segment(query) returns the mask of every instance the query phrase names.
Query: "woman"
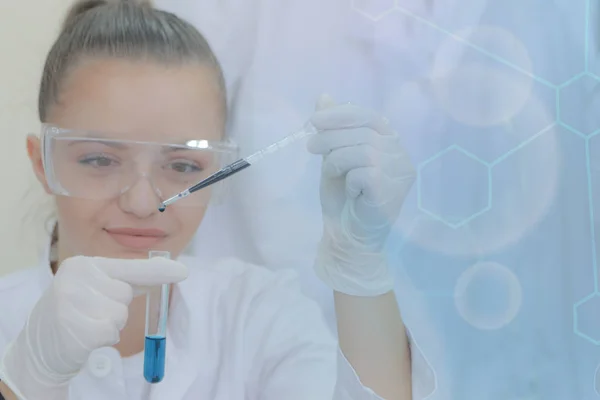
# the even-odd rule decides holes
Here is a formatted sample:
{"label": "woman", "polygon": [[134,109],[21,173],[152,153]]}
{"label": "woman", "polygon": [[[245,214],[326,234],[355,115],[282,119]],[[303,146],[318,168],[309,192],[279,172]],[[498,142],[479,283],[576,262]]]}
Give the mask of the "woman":
{"label": "woman", "polygon": [[[27,148],[35,174],[47,193],[55,195],[57,216],[51,253],[46,264],[1,279],[0,302],[16,306],[3,309],[0,325],[0,392],[7,399],[151,398],[186,399],[408,399],[411,395],[408,346],[382,250],[387,233],[415,176],[386,120],[352,105],[334,106],[329,98],[321,98],[311,122],[320,132],[309,141],[310,152],[324,155],[322,186],[324,232],[315,267],[317,273],[335,292],[340,351],[329,335],[316,306],[301,295],[290,278],[231,258],[210,266],[180,255],[201,223],[206,206],[220,193],[217,185],[180,201],[158,213],[159,202],[204,177],[235,157],[225,137],[226,99],[221,69],[206,41],[191,25],[146,3],[88,0],[75,4],[46,60],[39,97],[39,115],[43,126],[41,138],[28,137]],[[138,288],[172,283],[165,378],[160,384],[148,385],[141,376],[144,341],[145,300]],[[149,250],[169,251],[177,261],[160,258],[147,259]]]}

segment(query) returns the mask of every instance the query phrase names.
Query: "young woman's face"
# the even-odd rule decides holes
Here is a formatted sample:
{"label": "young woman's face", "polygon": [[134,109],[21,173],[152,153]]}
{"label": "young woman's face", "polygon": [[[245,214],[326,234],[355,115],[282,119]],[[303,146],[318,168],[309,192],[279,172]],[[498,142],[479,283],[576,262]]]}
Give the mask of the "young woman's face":
{"label": "young woman's face", "polygon": [[[136,142],[183,143],[191,139],[218,141],[223,137],[224,125],[216,74],[207,67],[196,65],[166,67],[158,64],[114,60],[97,60],[83,63],[71,71],[61,87],[59,101],[49,109],[48,123],[67,129],[110,133],[110,137]],[[104,199],[94,199],[56,195],[56,201],[59,230],[59,259],[63,259],[77,254],[118,258],[146,258],[149,249],[168,251],[175,257],[188,245],[204,216],[205,206],[171,206],[162,214],[158,210],[161,199],[157,193],[155,172],[164,173],[164,165],[159,170],[151,163],[143,163],[147,153],[152,153],[152,147],[135,147],[136,151],[115,147],[100,151],[92,148],[95,143],[86,143],[74,147],[69,152],[80,151],[82,159],[93,152],[107,158],[93,160],[94,179],[105,176],[97,172],[99,165],[105,169],[111,167],[115,158],[121,168],[128,159],[129,178],[136,177],[123,194]],[[43,169],[39,139],[30,136],[28,140],[28,150],[36,175],[45,188],[50,193]],[[176,160],[175,173],[189,167]],[[119,171],[113,174],[116,180],[126,175]]]}

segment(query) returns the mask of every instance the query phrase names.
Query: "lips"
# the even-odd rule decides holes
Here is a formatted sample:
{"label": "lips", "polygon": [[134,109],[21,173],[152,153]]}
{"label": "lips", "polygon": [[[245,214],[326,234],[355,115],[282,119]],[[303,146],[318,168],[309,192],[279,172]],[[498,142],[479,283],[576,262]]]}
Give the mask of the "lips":
{"label": "lips", "polygon": [[155,229],[151,228],[147,229],[133,228],[108,228],[104,230],[120,245],[129,248],[150,250],[166,238],[167,236],[166,232],[159,229]]}

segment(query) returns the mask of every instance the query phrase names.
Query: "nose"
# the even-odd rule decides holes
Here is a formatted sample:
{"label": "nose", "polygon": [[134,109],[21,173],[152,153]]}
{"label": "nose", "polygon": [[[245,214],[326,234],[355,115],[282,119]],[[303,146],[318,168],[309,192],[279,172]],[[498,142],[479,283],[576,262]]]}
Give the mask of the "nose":
{"label": "nose", "polygon": [[151,178],[146,174],[141,174],[138,178],[119,198],[119,205],[122,210],[127,213],[132,214],[139,218],[147,218],[158,212],[158,207],[161,201],[161,193],[153,184]]}

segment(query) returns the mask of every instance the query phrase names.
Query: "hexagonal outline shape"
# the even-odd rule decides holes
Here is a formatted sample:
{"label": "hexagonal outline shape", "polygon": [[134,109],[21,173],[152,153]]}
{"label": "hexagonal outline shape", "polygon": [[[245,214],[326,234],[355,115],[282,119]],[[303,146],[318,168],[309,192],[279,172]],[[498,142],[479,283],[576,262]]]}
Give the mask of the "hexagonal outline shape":
{"label": "hexagonal outline shape", "polygon": [[561,110],[561,92],[576,82],[584,78],[584,77],[588,77],[596,81],[600,84],[600,77],[594,73],[586,72],[581,72],[560,85],[556,88],[557,92],[556,107],[557,107],[556,120],[559,125],[583,138],[590,138],[600,133],[600,126],[590,133],[588,134],[582,132],[578,129],[567,123],[562,119]]}
{"label": "hexagonal outline shape", "polygon": [[376,16],[374,16],[367,12],[359,8],[356,4],[356,0],[350,0],[350,6],[353,11],[358,13],[365,17],[373,22],[377,22],[384,18],[395,11],[397,6],[397,0],[390,0],[392,6],[387,10],[383,12]]}
{"label": "hexagonal outline shape", "polygon": [[596,297],[600,298],[600,293],[594,291],[575,303],[574,302],[573,309],[573,332],[577,335],[595,345],[598,346],[600,345],[600,340],[597,340],[579,330],[578,325],[578,308],[592,299]]}
{"label": "hexagonal outline shape", "polygon": [[[417,169],[417,206],[420,211],[451,228],[455,230],[467,224],[476,218],[490,210],[492,207],[492,187],[491,172],[489,164],[478,157],[459,146],[454,144],[440,151],[424,161],[420,163]],[[487,205],[478,211],[456,223],[452,223],[448,221],[441,216],[434,213],[422,206],[422,198],[421,194],[422,188],[422,170],[428,165],[450,151],[457,151],[485,167],[487,172],[488,194],[488,198]]]}

